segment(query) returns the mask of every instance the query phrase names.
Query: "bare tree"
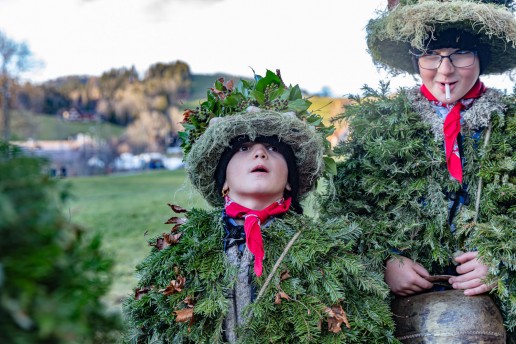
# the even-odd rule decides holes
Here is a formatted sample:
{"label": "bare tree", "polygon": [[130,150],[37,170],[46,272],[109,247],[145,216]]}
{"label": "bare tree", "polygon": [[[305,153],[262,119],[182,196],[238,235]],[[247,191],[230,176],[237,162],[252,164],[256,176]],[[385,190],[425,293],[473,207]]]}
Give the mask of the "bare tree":
{"label": "bare tree", "polygon": [[32,55],[26,43],[19,43],[6,36],[1,30],[0,32],[0,92],[2,104],[2,138],[7,141],[10,137],[10,122],[9,103],[11,98],[10,89],[10,84],[19,72],[27,71],[30,67],[30,58]]}

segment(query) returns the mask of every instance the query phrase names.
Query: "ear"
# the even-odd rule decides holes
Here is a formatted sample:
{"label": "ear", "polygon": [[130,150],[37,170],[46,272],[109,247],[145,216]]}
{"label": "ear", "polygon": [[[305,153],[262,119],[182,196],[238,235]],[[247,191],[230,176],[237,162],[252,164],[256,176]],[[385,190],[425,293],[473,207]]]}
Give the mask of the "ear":
{"label": "ear", "polygon": [[223,186],[222,189],[222,196],[226,196],[229,192],[229,186],[227,182],[228,181],[226,181]]}
{"label": "ear", "polygon": [[289,183],[287,183],[285,187],[286,190],[288,191],[292,191],[292,189]]}

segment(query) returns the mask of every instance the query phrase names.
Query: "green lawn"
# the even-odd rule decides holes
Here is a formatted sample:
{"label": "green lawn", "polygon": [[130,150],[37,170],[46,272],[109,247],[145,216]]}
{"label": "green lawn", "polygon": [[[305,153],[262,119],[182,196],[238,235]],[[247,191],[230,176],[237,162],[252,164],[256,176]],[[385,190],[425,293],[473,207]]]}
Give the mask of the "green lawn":
{"label": "green lawn", "polygon": [[142,174],[83,177],[68,179],[74,197],[65,210],[66,214],[70,216],[72,222],[80,224],[92,232],[102,233],[103,239],[103,246],[105,251],[115,262],[112,288],[108,296],[109,306],[120,307],[120,300],[131,293],[136,284],[136,277],[134,273],[135,265],[143,259],[149,252],[150,248],[147,244],[148,239],[170,230],[171,226],[163,223],[174,214],[167,205],[167,203],[177,204],[189,209],[193,207],[206,207],[205,202],[191,188],[186,182],[186,175],[184,170],[170,171],[147,172]]}
{"label": "green lawn", "polygon": [[[69,203],[64,211],[72,222],[79,224],[87,228],[92,233],[102,233],[104,250],[115,262],[112,288],[107,297],[107,301],[110,306],[119,309],[121,300],[132,293],[137,281],[134,271],[136,266],[148,253],[150,249],[146,241],[171,229],[171,225],[165,225],[164,222],[174,215],[166,203],[176,204],[189,209],[193,207],[207,207],[206,203],[191,187],[187,182],[186,174],[184,170],[176,171],[162,171],[133,174],[71,178],[67,179],[74,197]],[[303,202],[306,214],[314,215],[313,205],[315,200],[313,195]]]}
{"label": "green lawn", "polygon": [[29,138],[40,140],[64,140],[79,133],[89,134],[91,136],[106,139],[120,136],[126,128],[108,123],[92,123],[70,122],[65,121],[55,116],[42,114],[38,114],[28,111],[13,110],[11,113],[12,119],[12,126],[11,128],[13,140],[25,140]]}

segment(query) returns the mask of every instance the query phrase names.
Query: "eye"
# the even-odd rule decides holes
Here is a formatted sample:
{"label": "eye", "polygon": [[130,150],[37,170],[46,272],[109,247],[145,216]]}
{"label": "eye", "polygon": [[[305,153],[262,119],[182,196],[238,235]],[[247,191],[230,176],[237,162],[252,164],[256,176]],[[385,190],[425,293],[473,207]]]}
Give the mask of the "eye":
{"label": "eye", "polygon": [[249,150],[249,147],[245,146],[247,145],[242,145],[239,149],[240,152],[244,152]]}
{"label": "eye", "polygon": [[471,54],[472,52],[468,50],[458,50],[456,51],[452,54],[462,55]]}
{"label": "eye", "polygon": [[278,152],[278,148],[275,146],[269,145],[268,147],[267,145],[267,150],[270,151],[274,152]]}

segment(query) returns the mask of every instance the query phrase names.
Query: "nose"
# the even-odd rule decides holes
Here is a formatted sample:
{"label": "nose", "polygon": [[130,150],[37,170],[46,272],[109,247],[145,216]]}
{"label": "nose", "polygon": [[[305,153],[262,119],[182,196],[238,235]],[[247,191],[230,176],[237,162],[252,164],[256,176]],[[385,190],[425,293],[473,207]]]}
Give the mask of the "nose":
{"label": "nose", "polygon": [[261,144],[258,143],[253,145],[253,156],[256,160],[258,158],[265,159],[268,157],[267,152],[267,150],[265,146]]}
{"label": "nose", "polygon": [[454,64],[453,66],[450,56],[446,56],[444,57],[443,57],[440,65],[438,69],[438,71],[442,74],[450,74],[454,72],[455,70]]}

